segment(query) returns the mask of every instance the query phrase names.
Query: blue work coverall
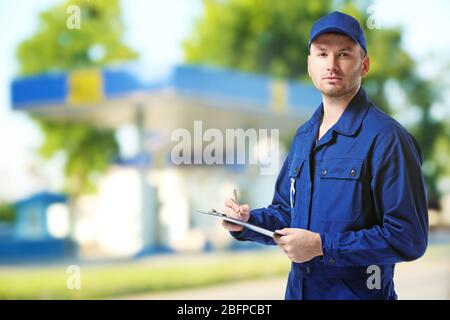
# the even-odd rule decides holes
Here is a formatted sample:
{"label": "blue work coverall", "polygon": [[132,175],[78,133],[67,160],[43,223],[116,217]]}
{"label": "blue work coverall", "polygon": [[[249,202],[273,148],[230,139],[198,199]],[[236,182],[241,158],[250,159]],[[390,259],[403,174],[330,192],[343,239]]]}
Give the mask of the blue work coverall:
{"label": "blue work coverall", "polygon": [[[427,248],[428,234],[427,196],[423,177],[421,173],[422,155],[417,142],[401,125],[370,102],[362,86],[336,124],[316,143],[317,134],[323,113],[323,103],[319,106],[311,118],[297,130],[288,155],[278,176],[272,203],[266,208],[253,209],[250,213],[249,222],[271,230],[287,228],[300,228],[319,233],[322,243],[323,255],[304,263],[292,262],[285,295],[285,299],[397,299],[393,281],[395,263],[415,260],[423,255]],[[242,232],[230,232],[235,239],[253,241],[265,244],[276,244],[273,239],[245,228]],[[378,286],[373,276],[380,275]]]}

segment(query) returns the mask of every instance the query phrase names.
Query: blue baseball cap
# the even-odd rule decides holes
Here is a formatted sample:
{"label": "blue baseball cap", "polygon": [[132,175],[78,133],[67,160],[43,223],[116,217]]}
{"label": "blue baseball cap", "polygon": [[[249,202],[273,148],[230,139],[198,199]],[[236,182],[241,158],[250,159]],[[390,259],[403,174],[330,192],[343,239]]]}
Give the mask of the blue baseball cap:
{"label": "blue baseball cap", "polygon": [[367,55],[367,50],[366,43],[363,31],[359,23],[356,19],[349,15],[336,11],[321,18],[315,22],[311,29],[308,47],[309,49],[311,47],[311,43],[323,34],[328,33],[338,33],[343,34],[351,38],[355,42],[359,44],[364,50]]}

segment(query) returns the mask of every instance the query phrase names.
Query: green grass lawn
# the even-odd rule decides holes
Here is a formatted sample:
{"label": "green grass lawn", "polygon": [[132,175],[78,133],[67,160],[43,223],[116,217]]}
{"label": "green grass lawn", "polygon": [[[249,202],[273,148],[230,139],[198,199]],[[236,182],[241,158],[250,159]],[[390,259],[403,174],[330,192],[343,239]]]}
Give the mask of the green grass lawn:
{"label": "green grass lawn", "polygon": [[66,284],[68,277],[65,265],[33,268],[29,266],[16,268],[6,267],[0,268],[0,299],[95,299],[110,298],[133,294],[157,292],[207,286],[244,279],[252,279],[287,275],[290,265],[289,260],[280,254],[269,252],[268,253],[227,255],[196,260],[183,263],[182,259],[170,259],[165,263],[140,262],[105,265],[81,265],[81,290],[69,290]]}

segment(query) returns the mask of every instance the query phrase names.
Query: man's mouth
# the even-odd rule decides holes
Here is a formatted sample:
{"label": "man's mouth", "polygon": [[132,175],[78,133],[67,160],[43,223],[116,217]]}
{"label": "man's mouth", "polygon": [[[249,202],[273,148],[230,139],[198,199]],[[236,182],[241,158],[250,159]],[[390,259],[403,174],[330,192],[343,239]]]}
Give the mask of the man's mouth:
{"label": "man's mouth", "polygon": [[331,77],[326,77],[323,79],[328,80],[342,80],[342,78],[333,76],[329,76]]}

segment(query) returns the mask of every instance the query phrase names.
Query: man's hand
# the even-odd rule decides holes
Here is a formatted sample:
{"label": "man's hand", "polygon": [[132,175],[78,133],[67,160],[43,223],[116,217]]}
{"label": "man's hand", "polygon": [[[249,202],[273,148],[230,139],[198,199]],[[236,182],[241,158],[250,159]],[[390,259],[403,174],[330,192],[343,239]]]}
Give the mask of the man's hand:
{"label": "man's hand", "polygon": [[323,255],[321,239],[319,234],[307,230],[296,228],[285,228],[281,230],[276,231],[284,236],[274,236],[275,241],[283,250],[290,259],[295,262],[299,263],[306,262],[314,258],[314,257]]}
{"label": "man's hand", "polygon": [[[223,213],[230,217],[247,222],[250,216],[250,207],[246,204],[239,206],[230,198],[225,201],[225,207]],[[242,231],[244,227],[239,225],[228,222],[224,220],[222,222],[223,227],[230,231]]]}

